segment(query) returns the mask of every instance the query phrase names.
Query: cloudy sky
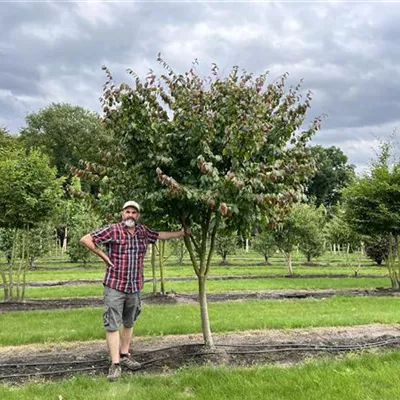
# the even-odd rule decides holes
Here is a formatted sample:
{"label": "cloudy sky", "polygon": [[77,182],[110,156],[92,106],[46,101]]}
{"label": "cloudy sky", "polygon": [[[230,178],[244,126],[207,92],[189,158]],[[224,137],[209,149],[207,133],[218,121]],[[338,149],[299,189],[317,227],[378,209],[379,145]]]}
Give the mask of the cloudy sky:
{"label": "cloudy sky", "polygon": [[392,2],[289,1],[275,2],[215,2],[157,1],[142,2],[112,1],[99,2],[0,1],[0,124],[17,133],[27,114],[37,111],[53,102],[68,102],[100,112],[99,98],[106,78],[100,67],[104,64],[109,67],[118,83],[131,79],[124,70],[131,68],[144,77],[149,68],[157,69],[156,55],[161,52],[164,59],[178,72],[186,72],[194,59],[198,59],[200,72],[207,76],[214,61],[222,72],[228,72],[234,64],[256,74],[270,71],[271,81],[285,72],[289,72],[289,82],[295,84],[304,79],[303,88],[313,91],[313,103],[308,117],[328,114],[313,142],[326,146],[334,145],[340,147],[360,172],[369,164],[380,139],[384,140],[396,129],[400,130],[400,3]]}

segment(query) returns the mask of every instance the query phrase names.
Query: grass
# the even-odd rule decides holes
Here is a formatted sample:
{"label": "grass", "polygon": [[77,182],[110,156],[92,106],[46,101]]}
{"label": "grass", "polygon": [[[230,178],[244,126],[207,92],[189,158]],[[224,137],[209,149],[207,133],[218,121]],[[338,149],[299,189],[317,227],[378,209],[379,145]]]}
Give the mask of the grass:
{"label": "grass", "polygon": [[397,382],[400,371],[400,354],[396,352],[390,352],[379,355],[365,354],[351,354],[340,360],[326,360],[283,368],[275,366],[245,368],[209,367],[184,368],[175,372],[154,375],[138,374],[123,377],[120,381],[109,383],[102,377],[78,376],[67,380],[47,383],[33,383],[22,386],[12,386],[0,385],[0,398],[10,400],[28,399],[33,400],[51,400],[55,399],[94,400],[110,399],[127,400],[174,400],[178,399],[217,400],[306,400],[314,399],[335,400],[376,400],[400,398],[400,387]]}
{"label": "grass", "polygon": [[[208,293],[212,293],[230,291],[284,290],[293,289],[293,290],[308,289],[373,289],[377,287],[390,287],[390,280],[386,278],[335,278],[286,278],[246,279],[210,280],[207,283],[207,289]],[[103,291],[103,287],[101,283],[69,286],[39,287],[26,287],[26,299],[53,298],[82,297],[102,296]],[[197,281],[171,281],[166,283],[166,290],[181,293],[197,293],[198,290]],[[143,293],[152,293],[152,282],[146,282]],[[161,285],[157,283],[158,291]]]}
{"label": "grass", "polygon": [[[400,298],[384,297],[375,298],[361,297],[337,296],[320,300],[311,299],[293,300],[239,301],[208,304],[209,308],[212,332],[242,331],[252,329],[296,328],[326,326],[348,326],[375,323],[400,323]],[[105,336],[101,325],[102,315],[102,308],[81,308],[83,309],[32,311],[27,313],[15,312],[0,314],[0,346],[67,341],[100,339]],[[135,330],[138,336],[155,336],[171,334],[201,333],[198,304],[180,304],[178,305],[146,305]]]}
{"label": "grass", "polygon": [[[102,279],[104,275],[104,268],[82,269],[52,270],[44,270],[28,271],[27,278],[27,282],[46,281],[71,280],[96,279]],[[280,276],[288,274],[286,267],[274,265],[272,266],[233,266],[213,266],[210,272],[210,276],[236,276],[241,275],[245,276],[264,275],[273,275]],[[295,275],[301,275],[312,274],[341,275],[346,274],[350,276],[354,276],[354,271],[348,267],[317,267],[295,266]],[[164,272],[166,277],[181,277],[194,276],[194,272],[191,266],[185,265],[180,267],[174,266],[166,267]],[[383,267],[369,267],[359,270],[359,276],[368,275],[376,275],[387,276],[387,269]],[[149,279],[151,276],[151,270],[148,265],[145,269],[145,274]],[[157,277],[160,272],[157,271]]]}

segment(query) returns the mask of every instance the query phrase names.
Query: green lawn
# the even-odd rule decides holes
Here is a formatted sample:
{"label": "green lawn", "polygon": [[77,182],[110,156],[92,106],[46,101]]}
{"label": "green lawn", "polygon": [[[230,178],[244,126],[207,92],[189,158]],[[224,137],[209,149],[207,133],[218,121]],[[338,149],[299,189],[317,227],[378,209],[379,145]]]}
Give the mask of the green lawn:
{"label": "green lawn", "polygon": [[[390,287],[390,280],[386,278],[335,278],[282,278],[248,279],[210,280],[207,283],[207,289],[209,293],[229,291],[246,291],[297,289],[373,289],[377,287]],[[103,292],[103,287],[101,283],[69,286],[41,287],[26,287],[26,299],[51,298],[82,297],[101,296]],[[198,289],[197,281],[170,281],[166,283],[166,291],[174,291],[178,293],[197,293]],[[143,293],[148,293],[152,292],[152,282],[146,282]],[[157,288],[160,290],[159,282]]]}
{"label": "green lawn", "polygon": [[155,375],[139,374],[132,376],[125,376],[119,381],[110,383],[104,378],[96,378],[85,376],[78,376],[67,380],[44,383],[33,383],[22,386],[14,386],[0,385],[0,398],[10,400],[28,399],[33,400],[69,400],[107,400],[111,399],[126,400],[167,400],[186,399],[209,400],[309,400],[319,399],[328,400],[393,400],[400,398],[400,386],[397,381],[400,371],[400,355],[397,351],[378,355],[365,354],[361,355],[350,354],[341,360],[329,360],[284,367],[272,366],[245,368],[207,367],[185,368],[177,371]]}
{"label": "green lawn", "polygon": [[[386,297],[359,297],[338,296],[319,300],[313,299],[291,300],[259,300],[210,303],[209,308],[212,332],[242,331],[252,329],[297,328],[325,326],[346,326],[375,323],[400,323],[400,298]],[[15,312],[0,314],[0,346],[96,339],[103,338],[104,332],[101,325],[102,317],[102,308],[80,308],[82,309]],[[137,335],[150,336],[197,333],[201,332],[198,304],[179,304],[177,305],[145,305],[135,331]]]}
{"label": "green lawn", "polygon": [[[28,271],[27,278],[28,282],[44,281],[75,280],[102,279],[104,275],[104,268],[80,269],[57,270],[44,270]],[[210,276],[236,276],[273,275],[280,276],[288,274],[286,267],[274,265],[270,266],[233,266],[213,266],[210,271]],[[314,275],[320,274],[329,275],[345,275],[354,276],[354,271],[348,267],[337,267],[333,266],[319,267],[295,266],[295,275],[305,275],[309,274]],[[174,266],[167,266],[164,271],[165,277],[182,277],[195,276],[192,266],[185,265],[180,267]],[[359,270],[359,276],[370,275],[376,275],[387,276],[387,269],[384,267],[370,267]],[[148,264],[145,269],[145,274],[149,279],[151,276],[151,270]],[[156,276],[159,276],[158,269]]]}

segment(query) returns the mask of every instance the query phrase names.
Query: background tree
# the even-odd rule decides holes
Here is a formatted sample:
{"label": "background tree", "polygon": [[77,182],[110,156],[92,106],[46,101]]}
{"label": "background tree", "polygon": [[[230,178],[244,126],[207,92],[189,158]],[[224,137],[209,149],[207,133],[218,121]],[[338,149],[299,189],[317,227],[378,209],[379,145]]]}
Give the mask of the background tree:
{"label": "background tree", "polygon": [[86,248],[80,243],[80,239],[89,232],[96,230],[101,226],[101,221],[95,210],[91,209],[91,207],[82,201],[75,200],[73,206],[74,213],[71,214],[69,218],[69,243],[67,248],[67,252],[72,262],[78,262],[85,266],[90,262],[98,262],[98,258],[92,252],[88,252]]}
{"label": "background tree", "polygon": [[43,152],[49,156],[51,165],[56,167],[58,177],[62,176],[67,177],[70,175],[70,168],[79,166],[79,160],[85,160],[89,162],[102,162],[106,154],[100,149],[106,149],[110,146],[111,139],[108,135],[98,115],[81,107],[63,103],[54,103],[49,106],[40,110],[39,112],[30,114],[26,117],[26,126],[20,131],[20,140],[27,149],[40,148]]}
{"label": "background tree", "polygon": [[221,256],[222,260],[219,265],[227,265],[229,264],[227,260],[228,255],[232,255],[236,253],[237,247],[237,236],[229,232],[221,232],[216,236],[215,245],[215,249],[217,254]]}
{"label": "background tree", "polygon": [[335,210],[335,214],[327,223],[324,228],[324,234],[325,238],[330,245],[334,252],[343,250],[347,253],[354,251],[360,247],[363,237],[360,233],[356,232],[352,226],[347,221],[344,207],[338,206]]}
{"label": "background tree", "polygon": [[[21,249],[22,255],[27,255],[28,248],[26,240],[28,231],[50,217],[61,195],[60,182],[56,178],[56,170],[49,165],[48,158],[37,151],[32,151],[27,157],[22,150],[9,150],[0,154],[0,227],[14,230],[13,245],[17,246],[18,238],[22,239]],[[8,272],[8,291],[11,299],[13,295],[14,271],[14,261],[16,252],[14,247]],[[17,281],[22,268],[24,282],[27,264],[23,264],[24,256],[21,262],[22,267],[17,272]]]}
{"label": "background tree", "polygon": [[390,163],[390,157],[392,148],[390,143],[384,143],[381,149],[381,153],[377,161],[372,165],[369,173],[361,177],[345,189],[344,194],[346,218],[356,231],[362,234],[387,236],[389,239],[389,255],[387,264],[393,289],[400,289],[400,261],[399,256],[400,214],[400,162]]}
{"label": "background tree", "polygon": [[108,79],[104,87],[103,108],[107,125],[120,144],[113,168],[108,170],[110,186],[119,200],[133,194],[151,207],[152,213],[166,216],[169,220],[180,223],[186,227],[196,224],[201,232],[197,238],[193,235],[185,237],[185,242],[198,282],[203,335],[206,345],[213,347],[206,295],[206,283],[218,228],[223,218],[229,227],[246,231],[257,222],[263,221],[272,226],[290,209],[292,203],[299,200],[306,177],[313,170],[314,164],[306,145],[320,125],[320,119],[313,121],[307,129],[301,130],[311,98],[309,92],[302,101],[299,86],[285,90],[286,74],[273,83],[266,84],[267,74],[254,78],[251,74],[234,67],[227,78],[221,77],[217,66],[212,67],[212,76],[203,79],[196,72],[194,66],[185,74],[176,74],[164,61],[158,58],[166,72],[158,78],[151,70],[144,82],[133,71],[129,72],[135,79],[134,85],[115,85],[110,73],[106,70]]}
{"label": "background tree", "polygon": [[292,254],[299,244],[304,242],[302,248],[308,258],[314,256],[319,255],[321,250],[322,234],[314,224],[318,221],[320,222],[323,217],[322,211],[317,211],[306,204],[297,204],[290,213],[290,214],[285,217],[282,223],[273,233],[275,243],[278,248],[283,254],[287,263],[289,273],[292,277],[294,273],[292,262]]}
{"label": "background tree", "polygon": [[317,171],[310,177],[307,187],[306,193],[309,198],[313,198],[317,207],[322,204],[328,209],[337,204],[340,199],[342,189],[348,185],[355,178],[354,165],[349,165],[347,157],[339,147],[331,146],[326,148],[318,145],[310,148],[316,160]]}
{"label": "background tree", "polygon": [[273,231],[270,229],[266,229],[255,236],[252,241],[252,248],[257,252],[264,256],[265,264],[269,264],[269,259],[274,252],[275,252],[277,248]]}
{"label": "background tree", "polygon": [[379,265],[382,265],[382,262],[387,260],[389,256],[389,239],[386,235],[381,237],[370,237],[365,240],[364,245],[365,255],[374,261]]}
{"label": "background tree", "polygon": [[325,238],[324,240],[323,230],[326,220],[326,212],[325,207],[321,206],[317,208],[314,205],[304,204],[295,209],[295,217],[301,225],[301,239],[299,242],[299,249],[305,256],[309,264],[313,258],[320,257],[324,252]]}
{"label": "background tree", "polygon": [[9,150],[14,150],[18,148],[20,145],[17,136],[10,134],[8,130],[4,127],[0,127],[0,152],[3,152]]}

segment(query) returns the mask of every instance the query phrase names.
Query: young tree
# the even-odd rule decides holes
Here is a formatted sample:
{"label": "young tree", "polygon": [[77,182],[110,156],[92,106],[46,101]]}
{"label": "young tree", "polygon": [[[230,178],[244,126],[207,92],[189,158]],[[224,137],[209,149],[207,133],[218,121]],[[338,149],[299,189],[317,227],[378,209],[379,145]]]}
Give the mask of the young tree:
{"label": "young tree", "polygon": [[37,151],[33,151],[27,156],[21,150],[10,150],[0,154],[0,227],[14,230],[13,244],[14,248],[12,252],[10,265],[8,273],[9,277],[8,285],[9,297],[13,297],[15,249],[19,237],[22,241],[21,248],[22,257],[21,266],[17,272],[17,282],[22,268],[24,282],[27,264],[23,263],[29,249],[26,240],[27,232],[50,217],[61,195],[60,183],[56,178],[56,170],[49,165],[48,158]]}
{"label": "young tree", "polygon": [[227,265],[229,264],[227,260],[228,255],[235,254],[237,249],[237,238],[230,233],[219,233],[216,237],[215,243],[215,247],[217,254],[221,256],[222,260],[219,265]]}
{"label": "young tree", "polygon": [[344,190],[345,212],[346,218],[356,231],[362,234],[369,235],[380,235],[389,237],[389,253],[387,265],[393,289],[400,289],[400,262],[399,251],[400,241],[399,237],[400,233],[400,162],[390,164],[391,147],[390,143],[384,143],[381,149],[381,153],[378,160],[371,167],[370,173],[362,176]]}
{"label": "young tree", "polygon": [[264,256],[265,264],[269,264],[269,257],[276,251],[277,247],[275,241],[274,233],[271,229],[267,229],[257,235],[252,241],[252,248],[257,252]]}
{"label": "young tree", "polygon": [[364,247],[365,252],[366,256],[376,262],[379,266],[382,265],[382,262],[387,260],[389,256],[389,238],[386,236],[379,237],[370,237],[365,240]]}
{"label": "young tree", "polygon": [[301,224],[301,239],[299,242],[299,249],[305,256],[309,264],[313,258],[320,257],[324,252],[324,240],[323,229],[326,221],[325,218],[326,210],[324,206],[321,206],[317,208],[313,205],[304,204],[297,208],[296,207],[295,216]]}
{"label": "young tree", "polygon": [[107,173],[109,186],[118,200],[133,193],[156,214],[188,227],[198,224],[200,235],[185,236],[185,244],[198,280],[202,327],[205,344],[213,348],[206,294],[206,282],[219,225],[222,219],[232,229],[246,231],[257,222],[263,221],[273,227],[281,217],[290,210],[291,204],[299,200],[307,176],[313,171],[314,163],[306,145],[320,125],[320,119],[315,119],[306,130],[301,130],[311,99],[309,92],[302,101],[299,87],[285,89],[286,74],[275,82],[266,84],[267,74],[255,77],[235,66],[226,78],[222,77],[216,65],[212,69],[212,77],[201,78],[193,67],[186,74],[177,74],[159,57],[166,72],[158,77],[151,70],[144,82],[132,71],[128,71],[136,79],[133,87],[125,83],[116,87],[108,70],[102,101],[106,124],[116,137],[120,146]]}
{"label": "young tree", "polygon": [[351,225],[349,225],[345,215],[345,211],[343,207],[337,207],[335,214],[329,222],[325,225],[324,230],[324,234],[325,238],[335,251],[335,249],[345,249],[345,254],[349,253],[350,251],[354,251],[361,246],[361,243],[363,239],[362,235],[355,231]]}

